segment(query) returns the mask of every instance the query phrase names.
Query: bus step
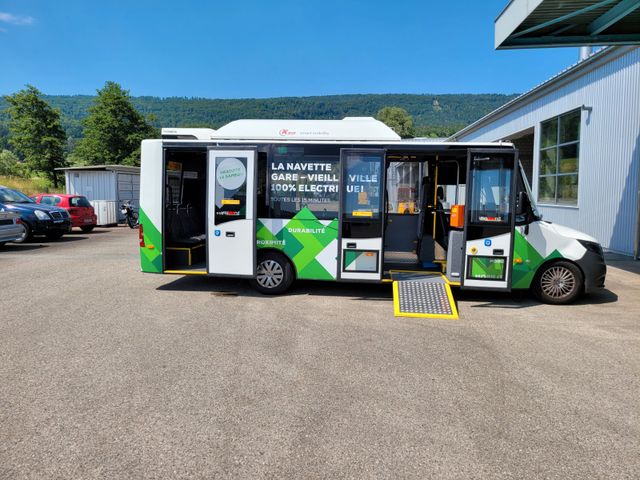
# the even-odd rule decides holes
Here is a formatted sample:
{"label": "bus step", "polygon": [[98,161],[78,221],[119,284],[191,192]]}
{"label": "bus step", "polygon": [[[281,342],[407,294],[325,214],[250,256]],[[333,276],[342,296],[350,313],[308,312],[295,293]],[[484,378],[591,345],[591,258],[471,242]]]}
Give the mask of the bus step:
{"label": "bus step", "polygon": [[394,316],[401,317],[436,318],[458,320],[458,313],[450,287],[442,276],[429,276],[428,278],[399,280],[393,281]]}

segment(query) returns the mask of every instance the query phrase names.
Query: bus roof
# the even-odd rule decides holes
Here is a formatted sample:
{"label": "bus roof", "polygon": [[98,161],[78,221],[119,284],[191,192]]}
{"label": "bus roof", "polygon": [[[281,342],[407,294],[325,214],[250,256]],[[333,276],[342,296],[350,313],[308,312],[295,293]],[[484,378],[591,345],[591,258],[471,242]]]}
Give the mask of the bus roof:
{"label": "bus roof", "polygon": [[371,117],[346,117],[341,120],[266,120],[259,119],[239,120],[231,122],[217,130],[203,129],[162,129],[163,138],[184,139],[188,138],[204,140],[281,140],[285,139],[294,140],[321,141],[325,140],[372,141],[386,142],[401,140],[400,136],[385,124]]}
{"label": "bus roof", "polygon": [[371,117],[346,117],[341,120],[317,120],[247,119],[233,121],[216,130],[205,128],[162,128],[162,139],[166,141],[179,142],[231,142],[239,144],[270,143],[329,144],[392,145],[400,147],[429,147],[429,151],[440,146],[448,149],[460,147],[514,147],[511,142],[466,142],[434,141],[430,139],[403,139],[385,124]]}
{"label": "bus roof", "polygon": [[228,140],[216,139],[205,139],[165,138],[163,139],[151,139],[143,140],[143,142],[162,142],[166,144],[179,145],[223,145],[227,143],[234,145],[281,144],[303,145],[307,144],[328,145],[344,145],[350,147],[358,146],[365,147],[385,148],[395,150],[405,149],[408,151],[415,151],[424,149],[425,151],[452,150],[474,148],[514,148],[514,143],[505,141],[489,142],[471,142],[443,141],[439,142],[402,140],[392,141],[365,141],[343,140],[319,140],[312,142],[305,140],[296,139],[292,140],[284,139],[265,140],[257,139]]}

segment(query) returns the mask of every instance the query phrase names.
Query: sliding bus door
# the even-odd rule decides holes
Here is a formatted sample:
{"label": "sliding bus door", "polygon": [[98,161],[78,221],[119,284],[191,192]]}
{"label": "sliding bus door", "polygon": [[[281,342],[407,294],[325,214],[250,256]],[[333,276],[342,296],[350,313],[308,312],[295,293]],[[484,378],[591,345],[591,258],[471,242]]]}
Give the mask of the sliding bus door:
{"label": "sliding bus door", "polygon": [[256,234],[257,150],[253,148],[224,148],[210,147],[208,153],[207,208],[207,272],[212,275],[254,278],[256,273]]}
{"label": "sliding bus door", "polygon": [[377,149],[341,149],[340,221],[339,256],[338,279],[343,280],[358,280],[379,281],[382,277],[383,246],[384,200],[385,150]]}

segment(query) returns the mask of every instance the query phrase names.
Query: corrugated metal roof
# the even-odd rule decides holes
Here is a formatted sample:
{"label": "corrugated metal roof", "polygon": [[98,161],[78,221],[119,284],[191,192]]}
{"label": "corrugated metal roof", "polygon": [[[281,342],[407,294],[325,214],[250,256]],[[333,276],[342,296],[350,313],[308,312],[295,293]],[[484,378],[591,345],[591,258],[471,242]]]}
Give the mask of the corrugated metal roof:
{"label": "corrugated metal roof", "polygon": [[518,48],[552,46],[567,46],[629,44],[640,44],[640,0],[512,0],[496,19],[496,48]]}
{"label": "corrugated metal roof", "polygon": [[91,171],[114,171],[126,173],[140,173],[140,167],[120,165],[91,165],[89,166],[80,166],[60,168],[56,168],[55,170],[62,171],[80,171],[84,170]]}

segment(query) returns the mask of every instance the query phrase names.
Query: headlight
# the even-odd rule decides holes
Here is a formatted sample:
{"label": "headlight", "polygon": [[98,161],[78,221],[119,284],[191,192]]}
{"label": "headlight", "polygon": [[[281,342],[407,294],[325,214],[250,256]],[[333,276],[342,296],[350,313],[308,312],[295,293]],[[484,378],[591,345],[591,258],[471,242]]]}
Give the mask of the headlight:
{"label": "headlight", "polygon": [[603,258],[603,251],[601,246],[599,243],[587,241],[585,240],[578,240],[579,243],[589,251],[598,255]]}
{"label": "headlight", "polygon": [[39,220],[48,220],[50,219],[49,215],[45,212],[41,210],[35,210],[34,213]]}

